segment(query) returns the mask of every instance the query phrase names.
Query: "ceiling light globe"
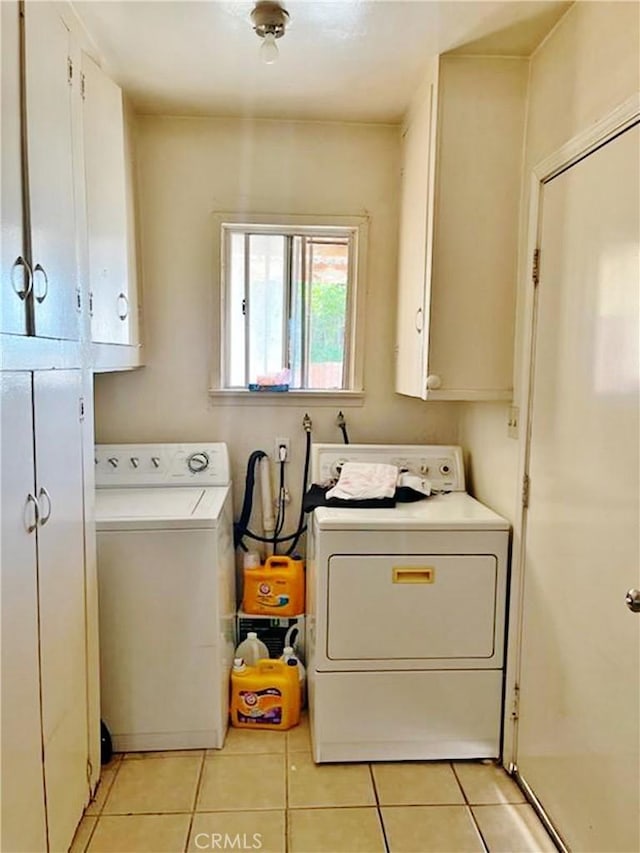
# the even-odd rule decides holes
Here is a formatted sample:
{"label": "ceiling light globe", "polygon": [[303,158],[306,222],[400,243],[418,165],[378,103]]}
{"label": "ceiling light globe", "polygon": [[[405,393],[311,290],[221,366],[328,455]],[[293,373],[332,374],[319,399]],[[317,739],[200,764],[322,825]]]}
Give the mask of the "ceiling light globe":
{"label": "ceiling light globe", "polygon": [[278,60],[279,52],[275,37],[272,33],[267,33],[264,38],[263,42],[260,49],[260,54],[262,61],[266,64],[272,64]]}

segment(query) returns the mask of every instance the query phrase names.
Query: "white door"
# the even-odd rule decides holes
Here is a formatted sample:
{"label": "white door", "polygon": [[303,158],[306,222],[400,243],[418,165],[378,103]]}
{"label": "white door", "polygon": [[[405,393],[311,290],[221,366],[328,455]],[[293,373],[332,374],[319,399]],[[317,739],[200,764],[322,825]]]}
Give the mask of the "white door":
{"label": "white door", "polygon": [[69,72],[70,35],[53,2],[25,3],[26,66],[25,71],[29,184],[35,323],[35,333],[40,336],[67,339],[78,339],[79,317],[77,306],[77,273],[72,146],[72,99],[73,73]]}
{"label": "white door", "polygon": [[1,157],[1,205],[0,228],[1,255],[0,260],[0,279],[1,299],[0,306],[1,332],[25,334],[27,330],[27,307],[26,300],[31,283],[30,274],[24,256],[21,158],[20,57],[19,9],[17,0],[7,0],[0,4],[1,22],[1,118],[2,134]]}
{"label": "white door", "polygon": [[2,811],[0,850],[27,853],[46,850],[46,835],[41,731],[36,538],[36,512],[33,452],[32,381],[30,372],[0,373],[1,407],[1,578],[0,588],[2,637],[1,654],[2,683],[1,698],[1,769]]}
{"label": "white door", "polygon": [[109,79],[90,57],[82,55],[85,92],[83,104],[83,127],[90,282],[92,297],[92,341],[128,344],[130,320],[128,283],[127,220],[122,92],[119,87]]}
{"label": "white door", "polygon": [[50,851],[67,850],[88,798],[87,766],[88,748],[86,708],[86,680],[82,445],[79,405],[81,392],[80,370],[42,371],[34,373],[34,397],[37,494],[40,506],[38,541],[42,715],[49,842]]}
{"label": "white door", "polygon": [[640,586],[639,521],[639,348],[639,240],[640,132],[637,125],[544,185],[530,446],[530,504],[526,520],[524,602],[517,765],[570,849],[577,851],[638,851],[640,847],[640,617],[624,605],[627,589]]}
{"label": "white door", "polygon": [[414,112],[402,140],[402,176],[399,253],[396,364],[396,392],[415,397],[425,397],[426,362],[428,345],[430,266],[431,258],[435,155],[435,133],[437,86],[437,63],[433,64],[433,78],[426,86],[423,99]]}

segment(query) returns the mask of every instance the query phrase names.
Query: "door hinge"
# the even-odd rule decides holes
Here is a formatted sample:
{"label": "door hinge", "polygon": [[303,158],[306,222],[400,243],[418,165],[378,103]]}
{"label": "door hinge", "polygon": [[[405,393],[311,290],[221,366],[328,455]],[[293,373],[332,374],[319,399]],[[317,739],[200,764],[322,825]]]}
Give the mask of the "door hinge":
{"label": "door hinge", "polygon": [[85,74],[82,72],[80,76],[80,92],[82,100],[85,100],[86,92],[86,81]]}
{"label": "door hinge", "polygon": [[525,474],[523,478],[522,493],[522,507],[526,509],[529,505],[530,489],[530,478],[528,474]]}
{"label": "door hinge", "polygon": [[76,308],[78,312],[81,312],[82,308],[82,298],[81,291],[80,287],[76,287]]}
{"label": "door hinge", "polygon": [[93,292],[89,292],[88,298],[89,306],[89,314],[92,318],[94,311]]}
{"label": "door hinge", "polygon": [[532,280],[534,288],[538,286],[539,282],[540,272],[540,249],[536,248],[533,253],[532,270]]}
{"label": "door hinge", "polygon": [[520,689],[518,684],[516,683],[514,687],[510,716],[513,722],[520,720],[519,719]]}
{"label": "door hinge", "polygon": [[246,298],[244,298],[242,299],[241,308],[243,316],[246,316],[246,309],[247,305]]}
{"label": "door hinge", "polygon": [[73,78],[73,63],[72,58],[68,57],[67,71],[68,79],[68,84],[72,86]]}
{"label": "door hinge", "polygon": [[90,758],[87,758],[86,774],[89,792],[91,796],[91,786],[93,771],[93,766]]}
{"label": "door hinge", "polygon": [[84,398],[82,395],[79,399],[79,418],[80,422],[83,422],[85,417],[85,403]]}

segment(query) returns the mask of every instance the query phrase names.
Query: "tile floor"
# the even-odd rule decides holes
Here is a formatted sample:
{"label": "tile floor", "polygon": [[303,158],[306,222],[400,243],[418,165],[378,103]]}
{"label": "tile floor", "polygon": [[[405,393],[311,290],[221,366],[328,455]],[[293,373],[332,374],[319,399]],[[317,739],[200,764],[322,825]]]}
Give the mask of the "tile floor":
{"label": "tile floor", "polygon": [[457,853],[488,850],[492,853],[538,853],[556,849],[515,784],[502,769],[490,764],[453,762],[314,765],[311,757],[307,719],[289,733],[230,730],[224,749],[161,753],[135,753],[118,756],[103,770],[100,786],[76,833],[70,853],[172,853],[203,850],[259,850],[263,853],[373,853],[378,850],[393,853]]}

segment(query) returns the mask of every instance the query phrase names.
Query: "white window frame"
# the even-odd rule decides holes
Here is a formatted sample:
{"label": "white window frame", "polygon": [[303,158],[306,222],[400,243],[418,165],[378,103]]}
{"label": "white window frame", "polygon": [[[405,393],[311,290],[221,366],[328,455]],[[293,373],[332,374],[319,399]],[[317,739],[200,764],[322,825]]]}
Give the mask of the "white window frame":
{"label": "white window frame", "polygon": [[[299,215],[219,213],[213,215],[216,296],[218,303],[218,333],[219,345],[214,352],[214,358],[211,394],[215,396],[240,398],[250,395],[252,401],[258,398],[280,399],[306,397],[352,399],[355,404],[364,394],[363,381],[367,242],[368,244],[368,216]],[[224,238],[225,233],[246,231],[257,227],[264,233],[309,235],[320,232],[325,236],[344,236],[347,231],[353,235],[353,250],[350,254],[350,287],[348,295],[345,328],[345,387],[341,389],[293,389],[288,392],[251,392],[246,389],[227,385],[229,304],[230,300],[227,291],[227,273],[229,261],[225,254],[228,243]]]}

